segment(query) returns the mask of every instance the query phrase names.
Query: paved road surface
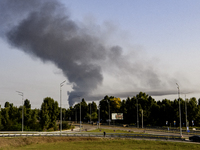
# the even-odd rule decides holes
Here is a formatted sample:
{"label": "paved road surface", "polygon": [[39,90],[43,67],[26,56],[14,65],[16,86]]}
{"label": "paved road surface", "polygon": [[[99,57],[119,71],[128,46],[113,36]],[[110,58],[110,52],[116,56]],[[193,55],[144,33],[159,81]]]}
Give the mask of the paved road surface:
{"label": "paved road surface", "polygon": [[[139,129],[137,128],[125,127],[109,126],[105,125],[101,125],[100,128],[103,129],[123,130],[130,131],[128,130],[135,132],[144,132],[149,134],[162,135],[169,135],[180,136],[180,133],[176,133],[164,131],[162,131],[154,129],[154,130],[147,129],[143,128],[145,129],[139,128]],[[86,128],[88,130],[86,131],[97,129],[98,127],[97,125],[83,124],[83,128],[82,130],[83,132]],[[183,137],[187,139],[191,136],[193,135],[184,134],[183,132]],[[81,127],[77,125],[76,127],[78,126],[78,128]]]}

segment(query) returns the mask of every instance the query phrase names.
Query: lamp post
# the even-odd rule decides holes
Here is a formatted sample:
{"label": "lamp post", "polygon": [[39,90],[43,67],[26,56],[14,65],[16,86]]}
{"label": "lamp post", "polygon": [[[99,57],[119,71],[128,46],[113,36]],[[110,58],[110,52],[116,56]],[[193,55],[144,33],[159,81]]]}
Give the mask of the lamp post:
{"label": "lamp post", "polygon": [[80,101],[80,133],[81,131],[81,97],[77,95],[74,95],[78,97],[79,97]]}
{"label": "lamp post", "polygon": [[186,96],[185,94],[185,105],[186,117],[186,131],[187,129],[187,103],[186,100],[187,102]]}
{"label": "lamp post", "polygon": [[178,93],[179,105],[179,111],[180,125],[180,135],[182,138],[182,134],[181,123],[181,112],[180,99],[180,91],[178,83],[176,83],[178,89]]}
{"label": "lamp post", "polygon": [[90,124],[91,122],[91,102],[90,104]]}
{"label": "lamp post", "polygon": [[141,109],[142,117],[142,129],[143,127],[143,109]]}
{"label": "lamp post", "polygon": [[23,96],[24,96],[23,92],[17,91],[16,91],[21,97],[22,95],[22,131],[23,133],[23,129],[24,117],[23,119],[24,115],[24,111],[23,113],[24,110],[23,105]]}
{"label": "lamp post", "polygon": [[67,80],[63,81],[64,82],[60,83],[60,135],[62,131],[62,87],[66,81]]}
{"label": "lamp post", "polygon": [[80,99],[80,133],[81,131],[81,97],[79,97]]}
{"label": "lamp post", "polygon": [[138,98],[136,98],[137,100],[137,128],[139,128],[139,124],[138,111]]}
{"label": "lamp post", "polygon": [[99,106],[99,114],[98,118],[99,122],[99,129],[100,127],[100,103]]}

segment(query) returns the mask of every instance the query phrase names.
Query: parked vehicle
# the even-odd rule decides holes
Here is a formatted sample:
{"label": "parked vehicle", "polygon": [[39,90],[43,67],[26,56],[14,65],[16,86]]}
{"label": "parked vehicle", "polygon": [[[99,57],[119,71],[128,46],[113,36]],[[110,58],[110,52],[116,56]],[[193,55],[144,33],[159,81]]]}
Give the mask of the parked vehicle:
{"label": "parked vehicle", "polygon": [[196,135],[189,137],[190,142],[191,141],[200,142],[200,136]]}

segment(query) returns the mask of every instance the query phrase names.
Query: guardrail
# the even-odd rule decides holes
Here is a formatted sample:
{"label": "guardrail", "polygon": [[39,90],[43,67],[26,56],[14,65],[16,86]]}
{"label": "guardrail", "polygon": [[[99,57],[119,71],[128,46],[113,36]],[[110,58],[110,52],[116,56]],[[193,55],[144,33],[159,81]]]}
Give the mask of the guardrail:
{"label": "guardrail", "polygon": [[[20,132],[22,133],[16,132],[0,132],[0,137],[18,137],[23,136],[27,137],[34,136],[61,136],[78,137],[104,137],[103,133],[83,132],[69,133],[65,132],[59,133],[61,132]],[[170,135],[163,135],[145,134],[135,134],[113,133],[106,133],[105,137],[118,138],[140,138],[145,139],[143,138],[154,139],[158,139],[175,140],[185,140],[185,139],[178,136]]]}

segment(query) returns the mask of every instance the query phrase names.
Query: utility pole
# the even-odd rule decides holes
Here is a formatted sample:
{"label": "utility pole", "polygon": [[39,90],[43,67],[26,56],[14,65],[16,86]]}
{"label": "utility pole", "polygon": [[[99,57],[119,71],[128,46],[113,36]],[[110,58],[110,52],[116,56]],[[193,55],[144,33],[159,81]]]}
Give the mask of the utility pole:
{"label": "utility pole", "polygon": [[185,105],[186,117],[186,131],[187,129],[187,125],[188,127],[187,122],[187,103],[186,94],[185,96]]}
{"label": "utility pole", "polygon": [[60,135],[62,131],[62,87],[66,81],[67,80],[63,81],[64,82],[60,83]]}
{"label": "utility pole", "polygon": [[139,128],[139,124],[138,111],[138,98],[136,98],[137,102],[137,128]]}
{"label": "utility pole", "polygon": [[91,122],[91,102],[90,104],[90,124]]}
{"label": "utility pole", "polygon": [[17,91],[15,92],[19,93],[20,96],[22,96],[22,131],[23,133],[23,129],[24,119],[24,106],[23,101],[24,97],[23,99],[24,95],[23,92]]}
{"label": "utility pole", "polygon": [[142,114],[142,129],[143,127],[143,109],[141,110]]}
{"label": "utility pole", "polygon": [[[81,131],[81,97],[77,95],[75,96],[79,97],[80,103],[80,133]],[[77,118],[77,112],[76,114],[76,120]]]}
{"label": "utility pole", "polygon": [[99,122],[99,129],[100,127],[100,103],[99,106],[99,114],[98,118]]}
{"label": "utility pole", "polygon": [[182,138],[182,134],[181,123],[181,112],[180,99],[180,91],[178,83],[175,84],[177,84],[178,92],[179,106],[179,111],[180,125],[180,135]]}

